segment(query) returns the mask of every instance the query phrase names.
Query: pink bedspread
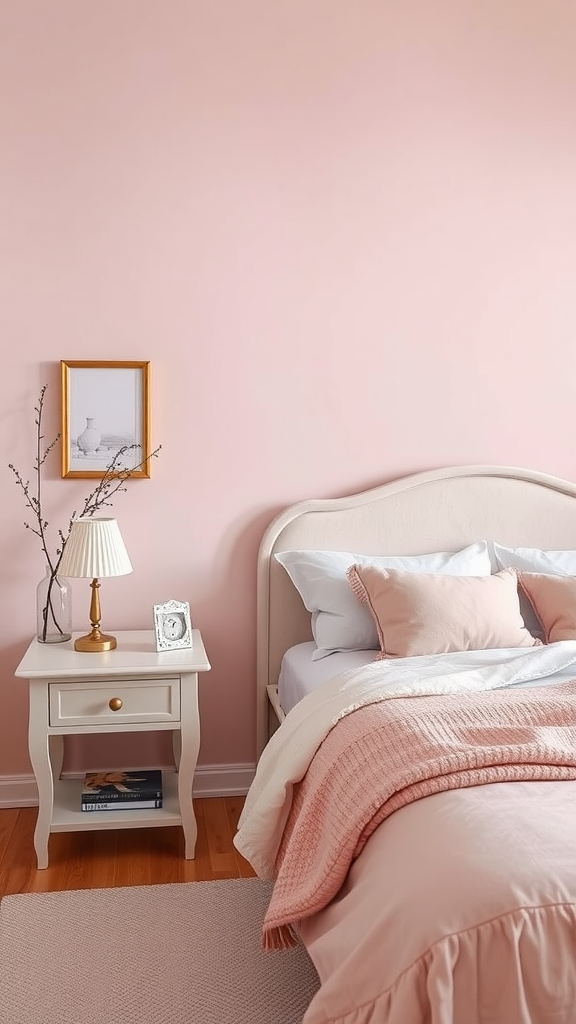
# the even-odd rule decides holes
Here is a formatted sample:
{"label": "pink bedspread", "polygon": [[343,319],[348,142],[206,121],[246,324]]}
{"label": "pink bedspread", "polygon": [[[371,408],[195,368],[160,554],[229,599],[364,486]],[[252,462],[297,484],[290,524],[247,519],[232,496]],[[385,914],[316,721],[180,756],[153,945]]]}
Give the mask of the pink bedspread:
{"label": "pink bedspread", "polygon": [[324,908],[338,893],[350,867],[375,829],[397,810],[421,798],[452,789],[485,786],[493,782],[576,780],[576,681],[560,685],[467,694],[451,694],[395,699],[362,707],[338,722],[321,745],[301,782],[297,784],[276,861],[277,878],[264,926],[264,942],[270,949],[293,942],[292,926]]}
{"label": "pink bedspread", "polygon": [[378,827],[351,868],[337,898],[322,911],[302,921],[298,929],[320,976],[321,986],[309,1007],[302,1024],[575,1024],[576,1005],[576,782],[514,782],[443,792],[405,806]]}

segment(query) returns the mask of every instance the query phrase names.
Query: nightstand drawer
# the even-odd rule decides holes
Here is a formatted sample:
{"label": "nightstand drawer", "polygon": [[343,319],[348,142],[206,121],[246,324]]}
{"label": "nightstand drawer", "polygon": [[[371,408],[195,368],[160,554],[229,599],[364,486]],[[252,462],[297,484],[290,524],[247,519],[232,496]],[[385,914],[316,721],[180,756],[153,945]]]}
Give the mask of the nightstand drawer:
{"label": "nightstand drawer", "polygon": [[151,680],[109,679],[102,683],[92,682],[51,683],[49,687],[50,726],[106,725],[134,723],[180,722],[180,677]]}

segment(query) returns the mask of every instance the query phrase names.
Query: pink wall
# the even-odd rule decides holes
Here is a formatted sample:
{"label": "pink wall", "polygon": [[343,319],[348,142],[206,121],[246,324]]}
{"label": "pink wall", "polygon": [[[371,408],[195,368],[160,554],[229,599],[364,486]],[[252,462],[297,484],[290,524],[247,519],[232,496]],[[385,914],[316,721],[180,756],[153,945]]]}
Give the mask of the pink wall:
{"label": "pink wall", "polygon": [[[298,499],[348,493],[402,473],[454,463],[497,463],[528,466],[574,479],[576,192],[576,7],[571,0],[168,0],[0,0],[0,265],[2,551],[0,589],[0,776],[26,774],[27,688],[12,675],[34,629],[34,590],[44,565],[35,538],[23,531],[24,505],[5,465],[11,461],[30,476],[34,454],[33,406],[42,383],[49,383],[50,436],[59,428],[59,359],[151,359],[153,442],[164,446],[150,481],[133,481],[114,507],[136,571],[101,587],[107,628],[149,627],[153,603],[172,597],[189,599],[214,667],[202,686],[202,764],[253,761],[255,554],[264,527],[281,507]],[[44,508],[52,525],[64,525],[86,491],[82,481],[60,480],[58,456],[49,463]],[[75,628],[87,626],[88,588],[76,583]]]}

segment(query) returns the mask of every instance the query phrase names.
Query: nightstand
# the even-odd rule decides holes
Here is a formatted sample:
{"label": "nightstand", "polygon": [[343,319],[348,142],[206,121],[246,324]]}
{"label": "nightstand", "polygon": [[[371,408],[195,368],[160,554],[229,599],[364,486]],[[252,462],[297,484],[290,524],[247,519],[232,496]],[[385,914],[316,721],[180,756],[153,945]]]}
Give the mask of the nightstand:
{"label": "nightstand", "polygon": [[[29,718],[29,753],[38,788],[39,804],[34,843],[39,869],[48,867],[48,840],[51,832],[181,825],[184,833],[186,859],[194,859],[197,829],[192,800],[192,787],[200,741],[200,725],[198,705],[198,674],[210,669],[200,632],[193,629],[193,648],[157,653],[154,631],[116,631],[117,649],[101,653],[75,652],[73,644],[77,634],[67,643],[46,645],[33,639],[14,675],[29,680],[30,701]],[[177,772],[163,772],[163,807],[158,809],[118,810],[86,813],[81,811],[82,779],[61,779],[65,735],[171,731]]]}

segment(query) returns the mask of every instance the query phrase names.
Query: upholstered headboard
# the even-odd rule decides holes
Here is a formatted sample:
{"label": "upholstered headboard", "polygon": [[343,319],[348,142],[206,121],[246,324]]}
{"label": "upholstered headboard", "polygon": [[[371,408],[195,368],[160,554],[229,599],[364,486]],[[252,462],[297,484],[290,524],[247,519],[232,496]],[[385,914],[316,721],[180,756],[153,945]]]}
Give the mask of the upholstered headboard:
{"label": "upholstered headboard", "polygon": [[273,558],[276,552],[298,549],[341,550],[373,555],[415,554],[459,549],[478,540],[491,539],[508,546],[528,546],[553,549],[576,548],[576,484],[543,473],[519,468],[495,466],[461,466],[414,474],[347,497],[302,501],[285,509],[267,528],[259,548],[257,595],[257,742],[259,755],[268,738],[270,729],[268,687],[276,684],[283,653],[293,645],[312,638],[310,616],[284,568]]}

